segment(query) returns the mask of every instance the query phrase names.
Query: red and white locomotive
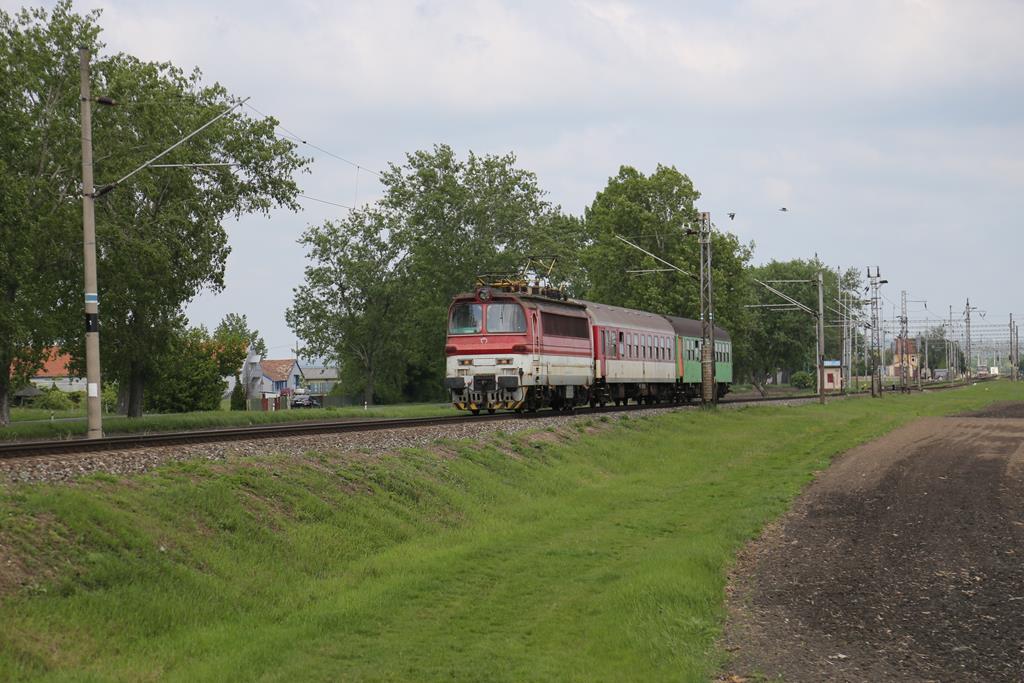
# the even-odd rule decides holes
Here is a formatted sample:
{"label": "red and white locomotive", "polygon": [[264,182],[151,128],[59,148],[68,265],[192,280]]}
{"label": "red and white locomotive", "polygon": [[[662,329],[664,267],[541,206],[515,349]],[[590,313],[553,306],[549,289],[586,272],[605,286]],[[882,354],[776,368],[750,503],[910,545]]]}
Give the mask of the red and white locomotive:
{"label": "red and white locomotive", "polygon": [[[562,297],[559,291],[512,283],[504,287],[483,286],[454,298],[449,310],[445,386],[455,407],[477,413],[481,410],[535,410],[546,405],[560,410],[581,404],[683,402],[700,394],[700,322]],[[716,373],[719,396],[727,392],[731,378],[731,344],[727,331],[716,327]]]}

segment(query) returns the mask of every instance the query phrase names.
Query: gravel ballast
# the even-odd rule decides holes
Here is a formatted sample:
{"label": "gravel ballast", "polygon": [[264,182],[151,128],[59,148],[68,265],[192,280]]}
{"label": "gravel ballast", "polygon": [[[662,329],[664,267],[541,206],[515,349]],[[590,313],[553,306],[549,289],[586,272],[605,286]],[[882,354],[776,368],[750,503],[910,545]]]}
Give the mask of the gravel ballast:
{"label": "gravel ballast", "polygon": [[[569,427],[581,420],[606,420],[614,422],[626,417],[632,419],[655,416],[682,410],[695,410],[697,406],[674,406],[636,411],[593,414],[555,414],[551,416],[517,420],[466,422],[441,426],[426,426],[329,434],[316,434],[207,443],[160,446],[63,456],[42,456],[0,460],[0,481],[21,482],[67,482],[94,473],[125,475],[146,472],[164,463],[197,460],[223,461],[229,458],[275,454],[297,457],[313,452],[354,453],[364,456],[377,456],[407,448],[424,447],[443,440],[478,439],[496,433],[516,433],[529,430],[559,429]],[[814,399],[772,402],[772,406],[804,404]],[[735,409],[750,406],[750,403],[720,404],[719,409]]]}

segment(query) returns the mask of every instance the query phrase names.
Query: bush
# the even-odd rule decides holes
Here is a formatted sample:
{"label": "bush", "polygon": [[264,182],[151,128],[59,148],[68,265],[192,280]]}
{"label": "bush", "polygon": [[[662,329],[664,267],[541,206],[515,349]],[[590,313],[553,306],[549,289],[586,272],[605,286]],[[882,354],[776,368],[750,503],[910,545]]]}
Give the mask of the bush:
{"label": "bush", "polygon": [[799,371],[792,374],[790,378],[790,382],[791,386],[801,389],[810,389],[815,387],[815,379],[813,374],[805,371]]}
{"label": "bush", "polygon": [[241,379],[236,373],[235,378],[235,385],[232,391],[230,399],[230,409],[234,411],[247,410],[245,389]]}
{"label": "bush", "polygon": [[109,413],[117,411],[119,392],[119,384],[115,381],[110,382],[105,382],[102,387],[101,396],[102,409],[104,413]]}
{"label": "bush", "polygon": [[70,410],[74,408],[74,404],[65,392],[61,391],[55,387],[52,387],[43,391],[41,395],[34,398],[31,405],[35,408],[57,411]]}

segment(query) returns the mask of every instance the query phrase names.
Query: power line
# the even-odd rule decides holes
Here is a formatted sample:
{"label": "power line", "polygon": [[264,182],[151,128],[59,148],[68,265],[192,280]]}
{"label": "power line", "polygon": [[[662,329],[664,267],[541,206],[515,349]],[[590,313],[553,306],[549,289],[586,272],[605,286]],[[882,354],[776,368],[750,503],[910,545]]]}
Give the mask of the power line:
{"label": "power line", "polygon": [[[334,153],[315,144],[310,142],[303,137],[292,131],[279,123],[275,126],[284,132],[295,141],[319,151],[325,154],[352,166],[359,170],[365,171],[374,175],[380,179],[380,173],[342,156]],[[261,116],[270,118],[270,116],[247,103],[246,106]]]}
{"label": "power line", "polygon": [[318,198],[302,194],[299,194],[298,197],[318,202],[325,204],[347,209],[350,210],[355,210],[354,207],[336,202],[325,200]]}

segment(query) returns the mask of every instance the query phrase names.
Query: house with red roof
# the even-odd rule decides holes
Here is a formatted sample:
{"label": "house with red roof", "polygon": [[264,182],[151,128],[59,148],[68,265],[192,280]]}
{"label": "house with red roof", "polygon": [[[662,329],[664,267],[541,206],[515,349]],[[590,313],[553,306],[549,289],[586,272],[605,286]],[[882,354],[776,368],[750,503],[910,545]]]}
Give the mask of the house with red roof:
{"label": "house with red roof", "polygon": [[303,371],[295,358],[289,359],[265,359],[260,361],[260,366],[262,371],[261,392],[266,393],[276,393],[283,396],[292,395],[301,384],[304,378]]}
{"label": "house with red roof", "polygon": [[71,355],[63,353],[59,347],[53,347],[48,350],[43,367],[35,373],[31,379],[31,383],[39,389],[47,389],[55,387],[62,391],[69,392],[86,391],[86,379],[78,373],[71,370]]}

